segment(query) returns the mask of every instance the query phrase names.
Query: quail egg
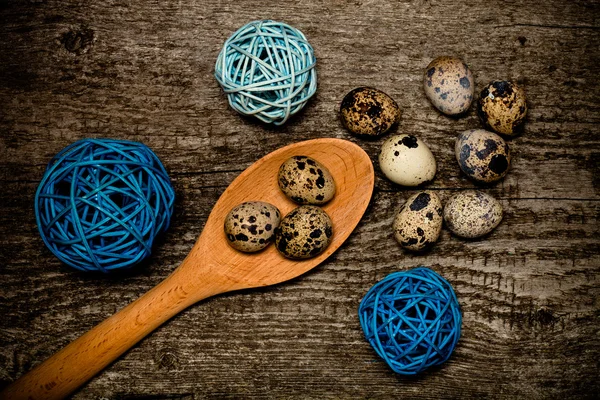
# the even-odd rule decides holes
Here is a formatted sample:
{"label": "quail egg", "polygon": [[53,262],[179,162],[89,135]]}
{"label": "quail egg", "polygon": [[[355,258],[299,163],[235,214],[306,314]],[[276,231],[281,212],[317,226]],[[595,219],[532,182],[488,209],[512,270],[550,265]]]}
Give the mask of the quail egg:
{"label": "quail egg", "polygon": [[284,162],[279,169],[278,178],[278,184],[283,193],[296,203],[301,204],[309,204],[318,205],[326,203],[334,197],[336,189],[333,177],[327,168],[317,161],[311,158],[304,156],[293,156]]}
{"label": "quail egg", "polygon": [[293,210],[283,218],[277,231],[275,241],[276,247],[281,254],[288,258],[295,259],[304,259],[313,257],[323,252],[329,244],[333,233],[332,228],[332,222],[329,216],[324,210],[317,206],[305,205],[297,208]]}
{"label": "quail egg", "polygon": [[378,137],[384,134],[394,125],[399,121],[401,112],[399,107],[395,101],[385,93],[377,89],[366,87],[361,87],[353,90],[348,93],[341,102],[340,113],[343,125],[352,133],[359,136],[374,137]]}
{"label": "quail egg", "polygon": [[496,199],[489,195],[480,191],[467,190],[460,192],[449,199],[444,208],[444,220],[448,229],[458,236],[466,238],[478,238],[486,235],[496,228],[501,221],[503,214],[502,206]]}
{"label": "quail egg", "polygon": [[474,81],[472,73],[466,64],[460,59],[456,57],[443,56],[435,59],[428,65],[424,74],[424,90],[427,97],[436,108],[443,113],[449,115],[457,115],[465,113],[470,108],[474,93]]}
{"label": "quail egg", "polygon": [[423,191],[409,197],[394,219],[393,226],[395,238],[402,247],[409,250],[418,251],[425,249],[437,241],[441,231],[443,222],[442,215],[442,204],[438,196],[433,191]]}
{"label": "quail egg", "polygon": [[248,201],[240,204],[234,207],[228,214],[225,219],[224,226],[225,234],[229,244],[235,249],[244,252],[256,252],[261,250],[270,244],[273,240],[276,228],[279,226],[281,216],[277,207],[269,203],[258,201]]}
{"label": "quail egg", "polygon": [[514,135],[522,131],[526,116],[527,110],[525,91],[521,87],[514,83],[507,81],[493,81],[481,91],[478,102],[477,110],[480,118],[485,125],[496,132],[508,135]]}
{"label": "quail egg", "polygon": [[456,140],[455,147],[455,152],[456,158],[461,169],[466,175],[478,182],[489,183],[499,180],[505,176],[508,170],[510,164],[511,156],[508,144],[497,134],[481,129],[469,130],[460,133]]}
{"label": "quail egg", "polygon": [[402,134],[390,137],[383,143],[379,157],[379,162],[380,168],[384,175],[391,181],[397,184],[405,186],[417,186],[434,178],[436,171],[436,162],[432,153],[425,143],[413,135]]}

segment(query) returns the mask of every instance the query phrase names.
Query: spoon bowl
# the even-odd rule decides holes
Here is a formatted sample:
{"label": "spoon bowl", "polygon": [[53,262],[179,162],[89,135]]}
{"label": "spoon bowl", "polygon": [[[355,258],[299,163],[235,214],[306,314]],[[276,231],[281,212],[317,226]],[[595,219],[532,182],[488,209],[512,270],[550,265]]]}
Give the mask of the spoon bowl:
{"label": "spoon bowl", "polygon": [[[372,164],[367,154],[358,146],[348,141],[328,138],[311,140],[297,143],[276,150],[253,164],[236,178],[225,191],[216,203],[196,244],[180,268],[190,268],[192,272],[206,273],[209,268],[212,274],[220,275],[234,285],[231,290],[276,284],[296,277],[315,267],[339,248],[352,232],[362,217],[369,203],[374,185],[374,174]],[[304,155],[315,159],[329,169],[336,183],[336,193],[333,199],[322,207],[329,215],[332,221],[334,233],[330,245],[319,255],[311,259],[295,260],[284,258],[277,250],[275,246],[269,246],[261,252],[253,253],[242,253],[230,247],[223,231],[223,223],[228,212],[237,205],[245,201],[265,201],[278,207],[283,216],[298,206],[282,193],[278,186],[277,176],[279,168],[284,161],[295,155]],[[203,269],[197,268],[199,259],[203,264]],[[197,255],[195,251],[202,251],[202,256]]]}
{"label": "spoon bowl", "polygon": [[[279,149],[260,159],[244,171],[228,186],[215,205],[208,218],[202,233],[184,261],[170,276],[143,296],[80,337],[5,389],[0,395],[0,399],[59,399],[67,396],[163,323],[194,303],[214,295],[230,291],[276,284],[292,279],[316,267],[341,246],[360,221],[370,201],[374,185],[374,172],[370,158],[360,147],[346,140],[326,138],[295,143]],[[304,155],[315,159],[328,168],[334,178],[336,186],[336,196],[323,207],[332,220],[333,232],[331,243],[322,253],[311,259],[295,260],[284,258],[273,245],[257,253],[242,253],[229,246],[223,227],[225,217],[234,206],[246,201],[265,201],[277,206],[283,216],[297,206],[282,193],[278,186],[277,177],[280,164],[294,155]]]}

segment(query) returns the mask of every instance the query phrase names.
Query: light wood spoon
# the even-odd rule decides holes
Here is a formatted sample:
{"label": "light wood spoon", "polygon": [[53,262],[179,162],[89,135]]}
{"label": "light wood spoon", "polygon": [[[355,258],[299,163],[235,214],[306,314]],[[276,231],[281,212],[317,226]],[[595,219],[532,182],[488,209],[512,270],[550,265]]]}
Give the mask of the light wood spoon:
{"label": "light wood spoon", "polygon": [[[296,143],[279,149],[260,159],[240,174],[222,194],[209,216],[203,231],[187,257],[171,275],[144,295],[73,342],[6,388],[0,395],[0,399],[57,399],[66,397],[160,325],[196,302],[214,295],[235,290],[272,285],[292,279],[316,267],[344,243],[361,219],[370,201],[374,185],[374,172],[370,157],[358,146],[342,139],[324,138]],[[328,168],[334,177],[337,189],[335,197],[323,207],[333,221],[333,238],[326,250],[315,258],[299,261],[283,258],[273,245],[258,253],[247,254],[236,251],[228,245],[223,228],[225,217],[231,208],[245,201],[265,201],[278,206],[283,216],[297,206],[278,189],[277,176],[279,167],[285,160],[294,155],[304,155],[316,159]]]}

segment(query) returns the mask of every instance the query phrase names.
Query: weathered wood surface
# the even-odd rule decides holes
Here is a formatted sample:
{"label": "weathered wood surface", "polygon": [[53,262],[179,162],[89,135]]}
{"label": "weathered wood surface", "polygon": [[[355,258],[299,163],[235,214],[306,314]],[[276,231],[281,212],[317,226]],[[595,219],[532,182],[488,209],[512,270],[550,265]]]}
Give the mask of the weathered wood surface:
{"label": "weathered wood surface", "polygon": [[[160,2],[132,1],[64,2],[59,1],[0,2],[0,387],[6,385],[165,278],[189,252],[218,196],[235,176],[261,156],[283,145],[310,138],[337,137],[353,140],[370,154],[375,163],[381,140],[366,142],[348,136],[335,114],[344,93],[359,85],[377,86],[395,98],[404,111],[398,131],[418,134],[435,153],[440,170],[429,187],[439,191],[443,201],[454,191],[474,187],[460,172],[452,155],[456,132],[481,126],[473,109],[462,119],[446,118],[431,107],[421,89],[421,73],[431,59],[442,54],[459,54],[472,67],[479,91],[489,80],[501,78],[517,80],[526,87],[530,111],[524,134],[510,141],[515,158],[506,180],[485,190],[500,199],[507,213],[503,222],[489,237],[476,241],[459,240],[444,229],[440,242],[428,253],[416,255],[403,252],[394,241],[390,226],[396,209],[413,191],[391,185],[378,172],[375,195],[366,216],[346,244],[323,265],[303,277],[282,285],[221,296],[194,306],[170,321],[78,391],[72,398],[378,398],[500,397],[505,398],[593,398],[599,392],[600,358],[600,128],[600,5],[595,1],[397,1]],[[178,195],[174,222],[147,264],[130,274],[109,278],[78,274],[61,265],[41,244],[33,213],[33,194],[48,160],[64,146],[82,137],[111,137],[143,141],[154,149],[168,168]],[[356,313],[358,303],[370,286],[390,272],[422,264],[431,266],[454,284],[464,313],[463,337],[448,364],[414,380],[394,375],[364,341]],[[316,50],[320,89],[302,114],[280,129],[270,129],[230,111],[212,73],[219,48],[230,33],[249,20],[267,18],[285,21],[303,30]]]}

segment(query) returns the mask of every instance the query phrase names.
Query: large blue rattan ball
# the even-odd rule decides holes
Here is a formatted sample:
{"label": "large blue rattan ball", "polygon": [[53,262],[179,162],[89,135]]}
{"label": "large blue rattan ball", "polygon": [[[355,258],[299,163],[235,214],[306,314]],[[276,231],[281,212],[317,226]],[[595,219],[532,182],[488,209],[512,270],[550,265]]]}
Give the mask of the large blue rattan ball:
{"label": "large blue rattan ball", "polygon": [[157,236],[168,228],[173,211],[175,194],[166,170],[156,155],[146,146],[138,142],[103,139],[83,139],[68,146],[59,152],[49,163],[35,195],[35,213],[40,234],[47,247],[63,262],[79,270],[108,272],[113,270],[131,267],[150,255],[153,242]]}
{"label": "large blue rattan ball", "polygon": [[254,116],[264,122],[282,126],[290,116],[300,111],[315,92],[317,87],[316,62],[313,49],[302,32],[284,23],[267,20],[250,22],[238,30],[227,40],[218,56],[215,67],[215,77],[227,95],[230,106],[241,114]]}
{"label": "large blue rattan ball", "polygon": [[443,363],[450,357],[460,337],[462,319],[458,302],[452,286],[443,278],[431,269],[420,267],[407,271],[392,273],[373,286],[364,297],[359,307],[359,318],[366,338],[375,350],[396,373],[407,375],[414,375],[430,367]]}

